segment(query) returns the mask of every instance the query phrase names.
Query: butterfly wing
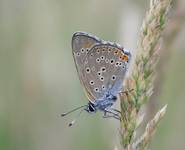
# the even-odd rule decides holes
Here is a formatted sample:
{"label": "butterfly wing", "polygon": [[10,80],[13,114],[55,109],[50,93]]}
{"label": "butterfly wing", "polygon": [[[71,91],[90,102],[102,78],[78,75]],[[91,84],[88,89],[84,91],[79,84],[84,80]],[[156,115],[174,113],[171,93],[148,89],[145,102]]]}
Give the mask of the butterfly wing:
{"label": "butterfly wing", "polygon": [[[84,69],[86,69],[86,71],[84,75],[85,78],[92,95],[98,99],[104,96],[107,91],[113,95],[117,95],[120,91],[123,85],[123,80],[124,80],[128,65],[129,61],[130,61],[131,55],[128,51],[124,50],[123,48],[116,44],[108,43],[104,42],[96,45],[89,51],[86,60],[85,58],[86,63],[84,65]],[[88,69],[90,69],[90,72],[88,72]]]}
{"label": "butterfly wing", "polygon": [[85,89],[85,91],[87,95],[88,99],[92,101],[95,100],[95,97],[92,95],[90,90],[87,85],[87,80],[84,75],[84,61],[87,55],[87,54],[92,47],[97,44],[101,42],[101,40],[96,37],[91,35],[84,32],[75,32],[72,38],[72,50],[75,63],[79,77],[81,83]]}

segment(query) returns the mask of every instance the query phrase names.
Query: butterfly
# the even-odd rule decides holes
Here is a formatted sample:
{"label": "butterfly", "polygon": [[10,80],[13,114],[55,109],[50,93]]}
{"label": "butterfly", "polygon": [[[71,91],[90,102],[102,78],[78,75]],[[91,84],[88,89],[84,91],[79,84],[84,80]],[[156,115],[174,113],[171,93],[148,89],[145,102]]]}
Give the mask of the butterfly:
{"label": "butterfly", "polygon": [[[62,116],[66,116],[68,114],[77,110],[81,109],[81,110],[78,116],[80,116],[81,112],[85,110],[86,112],[91,113],[99,111],[103,111],[103,117],[106,118],[112,117],[116,119],[121,120],[119,115],[120,111],[112,108],[112,106],[118,99],[118,95],[121,91],[123,87],[123,82],[125,78],[131,58],[131,53],[127,50],[118,44],[102,40],[97,37],[87,33],[83,32],[77,32],[73,34],[72,41],[72,51],[76,67],[80,81],[83,87],[88,99],[88,103],[85,105],[76,108],[66,113],[62,114]],[[70,127],[75,123],[76,119],[69,124]]]}

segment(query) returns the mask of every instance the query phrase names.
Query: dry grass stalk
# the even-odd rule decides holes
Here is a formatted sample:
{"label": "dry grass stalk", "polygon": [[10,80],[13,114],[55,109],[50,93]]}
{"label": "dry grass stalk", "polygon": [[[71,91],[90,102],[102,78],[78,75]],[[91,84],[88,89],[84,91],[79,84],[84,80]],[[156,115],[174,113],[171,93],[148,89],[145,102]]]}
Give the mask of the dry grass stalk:
{"label": "dry grass stalk", "polygon": [[140,150],[140,149],[147,150],[152,137],[156,130],[156,128],[160,120],[162,119],[166,112],[167,106],[166,104],[162,109],[158,111],[154,117],[147,125],[144,133],[143,134],[132,146],[133,149]]}
{"label": "dry grass stalk", "polygon": [[139,117],[140,118],[138,114],[142,105],[147,102],[152,94],[153,90],[153,83],[155,75],[155,69],[158,58],[158,52],[159,40],[163,31],[171,3],[171,0],[151,0],[150,7],[149,11],[147,13],[142,25],[140,38],[138,44],[137,52],[138,52],[128,79],[125,84],[125,90],[135,89],[131,92],[129,92],[121,96],[121,132],[120,130],[121,138],[121,143],[124,149],[129,150],[127,149],[132,149],[132,145],[134,137],[138,123],[137,121]]}
{"label": "dry grass stalk", "polygon": [[176,37],[180,34],[185,24],[185,12],[184,5],[181,4],[184,3],[180,0],[173,0],[172,3],[173,3],[172,12],[170,15],[168,23],[168,27],[167,25],[164,30],[162,44],[160,54],[160,61],[157,65],[157,73],[158,73],[154,83],[154,90],[155,92],[150,99],[150,101],[147,105],[146,113],[146,117],[145,120],[149,120],[155,113],[156,111],[156,107],[158,104],[158,98],[161,94],[161,89],[163,82],[165,78],[166,72],[168,72],[168,67],[169,61],[172,57],[173,52],[175,49],[174,50],[174,45],[176,41]]}

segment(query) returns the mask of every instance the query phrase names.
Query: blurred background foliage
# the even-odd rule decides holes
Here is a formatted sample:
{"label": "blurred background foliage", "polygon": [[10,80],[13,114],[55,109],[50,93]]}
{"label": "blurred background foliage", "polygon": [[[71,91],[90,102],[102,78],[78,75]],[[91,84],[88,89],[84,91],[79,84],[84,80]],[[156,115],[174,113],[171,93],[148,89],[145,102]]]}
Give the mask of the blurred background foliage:
{"label": "blurred background foliage", "polygon": [[[76,31],[86,31],[106,40],[115,41],[127,48],[134,54],[142,20],[150,2],[145,0],[135,1],[137,0],[72,0],[34,0],[30,1],[26,0],[0,0],[0,149],[5,150],[48,150],[52,149],[57,150],[82,150],[86,149],[91,150],[110,150],[119,148],[119,123],[114,120],[101,119],[101,114],[91,115],[84,113],[78,121],[72,128],[68,128],[67,124],[75,117],[75,114],[69,116],[61,119],[60,114],[72,108],[83,104],[87,102],[86,98],[82,90],[76,71],[71,52],[71,40],[72,34]],[[152,116],[156,109],[163,104],[168,104],[167,114],[161,123],[152,143],[152,149],[164,150],[185,149],[185,133],[184,129],[185,125],[184,112],[185,100],[185,47],[184,43],[185,35],[185,4],[184,0],[175,0],[173,7],[164,37],[161,49],[161,57],[157,71],[156,88],[152,100],[146,108],[147,116]]]}

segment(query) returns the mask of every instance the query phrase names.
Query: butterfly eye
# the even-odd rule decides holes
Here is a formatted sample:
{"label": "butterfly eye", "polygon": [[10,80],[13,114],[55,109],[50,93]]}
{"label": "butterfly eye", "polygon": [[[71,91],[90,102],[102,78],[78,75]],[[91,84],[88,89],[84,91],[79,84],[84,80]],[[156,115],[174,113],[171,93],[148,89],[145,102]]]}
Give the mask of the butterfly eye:
{"label": "butterfly eye", "polygon": [[89,49],[87,47],[86,51],[88,54]]}

